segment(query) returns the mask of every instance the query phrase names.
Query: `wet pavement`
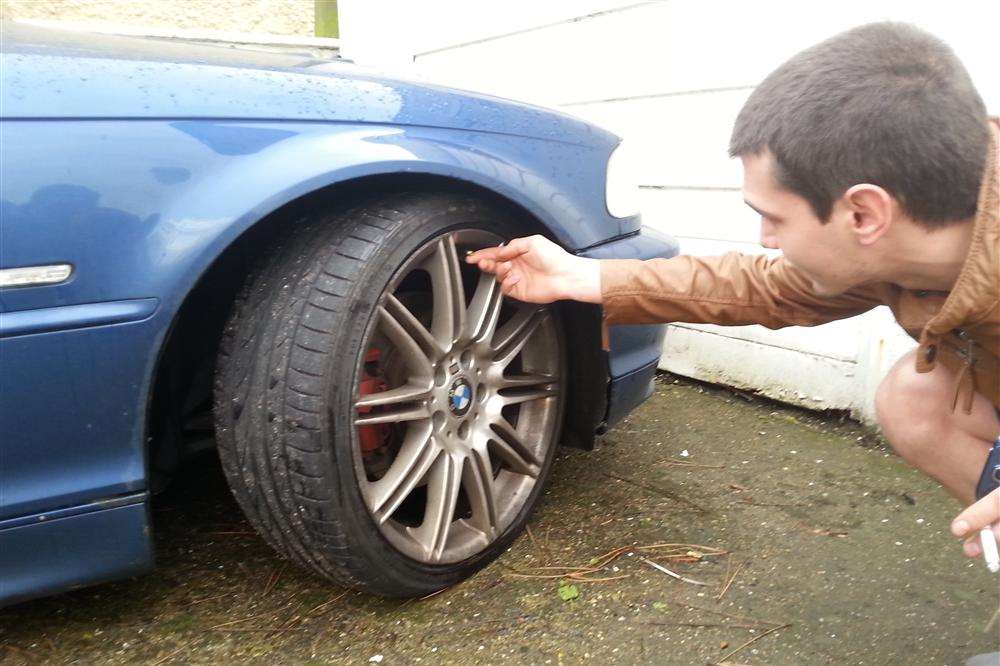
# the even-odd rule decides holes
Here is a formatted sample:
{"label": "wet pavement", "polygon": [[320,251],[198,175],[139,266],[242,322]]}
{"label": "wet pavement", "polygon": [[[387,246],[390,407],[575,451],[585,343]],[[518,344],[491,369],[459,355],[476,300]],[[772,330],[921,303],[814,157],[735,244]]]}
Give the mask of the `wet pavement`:
{"label": "wet pavement", "polygon": [[425,600],[385,600],[339,589],[277,558],[242,518],[213,459],[202,460],[153,505],[159,568],[147,576],[0,609],[0,662],[7,664],[227,664],[581,663],[732,664],[960,664],[969,654],[1000,649],[1000,621],[983,630],[1000,603],[1000,578],[990,576],[981,562],[965,559],[946,528],[959,507],[942,490],[887,451],[871,432],[853,423],[662,375],[653,398],[602,438],[600,451],[561,451],[546,496],[525,533],[500,559],[464,583]]}

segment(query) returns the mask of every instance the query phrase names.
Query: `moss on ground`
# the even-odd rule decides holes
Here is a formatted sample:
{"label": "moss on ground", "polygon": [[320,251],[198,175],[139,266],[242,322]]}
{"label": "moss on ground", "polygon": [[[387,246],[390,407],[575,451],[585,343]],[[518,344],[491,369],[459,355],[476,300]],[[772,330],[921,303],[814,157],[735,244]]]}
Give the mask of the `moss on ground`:
{"label": "moss on ground", "polygon": [[[382,654],[384,663],[532,663],[545,664],[654,662],[684,664],[714,662],[776,625],[791,625],[763,636],[730,660],[750,664],[959,663],[968,655],[998,648],[999,634],[982,630],[1000,601],[996,583],[979,563],[964,559],[946,529],[958,506],[941,489],[888,452],[870,432],[854,424],[662,375],[652,399],[604,437],[599,452],[562,451],[544,501],[524,534],[501,559],[461,585],[422,601],[390,601],[341,590],[277,558],[240,516],[215,463],[196,466],[154,505],[158,567],[152,575],[0,609],[0,661],[12,664],[188,664],[241,662],[267,664],[367,663]],[[579,595],[559,594],[560,580],[512,577],[540,566],[580,565],[621,546],[666,543],[696,544],[730,554],[662,560],[673,572],[710,584],[702,587],[676,580],[625,553],[599,575],[615,580],[575,583]],[[720,600],[715,599],[735,570],[737,575]]]}

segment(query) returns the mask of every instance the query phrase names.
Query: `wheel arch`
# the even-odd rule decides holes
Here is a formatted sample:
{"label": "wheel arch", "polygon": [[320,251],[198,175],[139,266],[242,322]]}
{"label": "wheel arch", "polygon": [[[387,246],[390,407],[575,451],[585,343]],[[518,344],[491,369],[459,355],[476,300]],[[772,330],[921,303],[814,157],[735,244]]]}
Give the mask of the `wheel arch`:
{"label": "wheel arch", "polygon": [[[528,227],[566,246],[566,237],[523,204],[475,182],[437,173],[411,173],[368,174],[309,191],[257,219],[213,257],[181,299],[159,348],[151,379],[145,418],[147,472],[152,490],[159,490],[190,450],[211,446],[210,418],[205,425],[198,422],[199,411],[209,399],[217,345],[232,303],[251,269],[288,225],[314,211],[350,206],[369,197],[395,192],[460,193],[486,200],[524,221]],[[574,303],[564,303],[557,305],[569,328],[577,333],[570,337],[570,375],[584,380],[571,382],[574,389],[568,399],[564,432],[567,444],[588,449],[605,413],[608,375],[606,354],[600,351],[600,316],[597,307]]]}

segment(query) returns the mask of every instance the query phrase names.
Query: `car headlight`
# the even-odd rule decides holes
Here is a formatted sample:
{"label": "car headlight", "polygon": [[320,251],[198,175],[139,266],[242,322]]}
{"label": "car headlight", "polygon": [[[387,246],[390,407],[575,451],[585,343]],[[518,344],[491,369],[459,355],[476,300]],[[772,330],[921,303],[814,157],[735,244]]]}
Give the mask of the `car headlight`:
{"label": "car headlight", "polygon": [[619,218],[631,217],[639,213],[638,188],[638,175],[633,154],[626,146],[626,142],[620,142],[612,152],[608,161],[606,179],[606,206],[609,213],[613,216]]}

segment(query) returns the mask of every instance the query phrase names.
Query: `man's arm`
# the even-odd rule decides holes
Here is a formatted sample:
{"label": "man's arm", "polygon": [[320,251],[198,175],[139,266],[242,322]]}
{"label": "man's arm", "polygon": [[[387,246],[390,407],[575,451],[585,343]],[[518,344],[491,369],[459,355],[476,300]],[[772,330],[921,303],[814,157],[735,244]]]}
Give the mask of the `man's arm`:
{"label": "man's arm", "polygon": [[878,287],[859,288],[837,296],[817,296],[810,280],[783,257],[769,257],[762,255],[743,255],[733,252],[721,256],[711,257],[678,256],[671,259],[631,260],[602,260],[601,265],[601,298],[607,324],[677,322],[729,325],[760,324],[773,329],[793,325],[810,326],[860,314],[884,302]]}
{"label": "man's arm", "polygon": [[478,265],[481,270],[495,274],[505,294],[526,302],[545,303],[566,299],[603,304],[605,324],[628,324],[682,322],[730,325],[760,324],[773,328],[791,325],[813,325],[858,314],[884,302],[877,288],[861,288],[833,298],[814,294],[811,281],[781,257],[773,258],[732,253],[719,257],[682,256],[669,259],[633,260],[596,260],[571,255],[542,236],[513,239],[505,246],[484,249],[469,254],[467,261]]}

